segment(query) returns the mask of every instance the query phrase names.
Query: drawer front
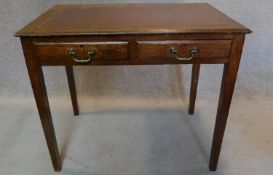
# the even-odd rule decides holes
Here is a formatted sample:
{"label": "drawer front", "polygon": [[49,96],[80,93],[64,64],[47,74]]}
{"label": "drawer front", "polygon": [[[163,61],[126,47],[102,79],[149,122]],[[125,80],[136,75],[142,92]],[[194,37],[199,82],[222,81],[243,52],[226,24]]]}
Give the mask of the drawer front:
{"label": "drawer front", "polygon": [[[77,42],[71,42],[72,39],[68,40],[50,40],[46,41],[40,40],[36,40],[33,42],[37,59],[39,60],[42,65],[126,65],[157,64],[219,64],[226,63],[229,61],[231,50],[232,40],[206,40],[202,39],[198,40],[194,39],[168,40],[161,40],[153,41],[142,38],[127,38],[122,41],[109,38],[104,38],[102,42],[99,38],[95,38],[94,41],[88,41],[90,38],[84,39]],[[176,52],[170,52],[173,48]]]}
{"label": "drawer front", "polygon": [[[179,61],[179,58],[187,59],[183,61],[199,61],[201,62],[205,60],[210,60],[208,59],[214,60],[224,58],[229,58],[231,49],[231,45],[232,41],[230,40],[191,40],[187,41],[138,41],[138,59],[145,61],[165,61],[163,60],[170,61]],[[173,49],[177,52],[175,53],[170,51]],[[193,49],[197,49],[197,51],[192,53]]]}
{"label": "drawer front", "polygon": [[[69,43],[34,43],[35,45],[36,55],[39,60],[43,63],[47,64],[48,63],[71,64],[77,64],[82,61],[89,64],[99,62],[116,61],[120,61],[129,60],[129,47],[128,42],[118,42],[112,41],[114,42],[103,42]],[[88,55],[91,50],[92,54]],[[88,59],[92,59],[89,62]]]}

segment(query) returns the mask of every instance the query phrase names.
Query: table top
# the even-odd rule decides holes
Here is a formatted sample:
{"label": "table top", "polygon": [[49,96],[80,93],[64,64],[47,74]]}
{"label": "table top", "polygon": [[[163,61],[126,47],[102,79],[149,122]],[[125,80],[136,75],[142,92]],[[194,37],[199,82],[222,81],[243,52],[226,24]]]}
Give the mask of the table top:
{"label": "table top", "polygon": [[65,36],[69,35],[73,36],[78,35],[129,34],[154,34],[189,33],[250,33],[250,30],[222,13],[207,3],[183,3],[161,4],[149,4],[144,4],[74,4],[56,5],[43,14],[28,25],[17,32],[15,36]]}

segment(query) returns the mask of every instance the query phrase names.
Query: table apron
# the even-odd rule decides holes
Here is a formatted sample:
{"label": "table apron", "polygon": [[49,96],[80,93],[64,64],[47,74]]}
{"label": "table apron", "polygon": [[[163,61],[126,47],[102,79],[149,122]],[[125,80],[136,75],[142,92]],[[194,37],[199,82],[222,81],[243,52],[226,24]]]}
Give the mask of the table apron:
{"label": "table apron", "polygon": [[[37,38],[33,40],[33,52],[35,53],[35,57],[41,65],[55,66],[64,65],[90,65],[88,66],[97,65],[148,65],[171,64],[224,64],[229,62],[233,39],[196,38],[158,38],[155,40],[148,38],[116,38],[114,37],[107,40],[97,40],[97,38],[88,40],[85,38],[73,41],[68,38],[64,40],[37,40]],[[89,56],[90,50],[94,51],[93,55]],[[193,49],[197,49],[197,53],[192,53]],[[171,51],[172,48],[176,50],[175,54]],[[73,50],[74,55],[71,55],[71,50]]]}

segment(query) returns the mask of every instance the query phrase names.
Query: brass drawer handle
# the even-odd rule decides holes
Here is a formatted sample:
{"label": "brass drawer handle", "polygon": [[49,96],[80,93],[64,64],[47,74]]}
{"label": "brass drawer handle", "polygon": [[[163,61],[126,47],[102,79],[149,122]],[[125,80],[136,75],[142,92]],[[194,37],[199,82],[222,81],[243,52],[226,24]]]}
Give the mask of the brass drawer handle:
{"label": "brass drawer handle", "polygon": [[83,63],[81,64],[86,63],[90,62],[94,57],[95,57],[96,53],[97,50],[94,48],[89,49],[88,52],[88,59],[83,59],[77,58],[76,54],[76,50],[74,48],[70,48],[68,51],[68,53],[71,57],[72,55],[73,60],[77,62],[78,63]]}
{"label": "brass drawer handle", "polygon": [[170,51],[173,56],[177,59],[181,61],[188,61],[194,58],[194,55],[198,53],[199,51],[200,50],[196,47],[193,47],[190,52],[190,56],[186,57],[180,57],[176,54],[178,54],[178,49],[174,47],[171,47]]}

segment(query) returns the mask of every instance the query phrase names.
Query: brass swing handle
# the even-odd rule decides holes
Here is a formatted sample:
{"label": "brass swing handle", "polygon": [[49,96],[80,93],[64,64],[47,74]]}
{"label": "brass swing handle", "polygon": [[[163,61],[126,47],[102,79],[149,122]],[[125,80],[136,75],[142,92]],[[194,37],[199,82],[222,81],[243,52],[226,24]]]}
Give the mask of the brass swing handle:
{"label": "brass swing handle", "polygon": [[174,47],[171,47],[170,51],[173,56],[177,59],[181,61],[188,61],[194,58],[194,55],[198,53],[199,51],[200,50],[196,47],[193,47],[190,52],[190,55],[187,57],[179,57],[178,54],[178,49]]}
{"label": "brass swing handle", "polygon": [[77,58],[76,51],[74,48],[70,48],[68,51],[68,53],[71,57],[72,55],[73,60],[77,62],[78,63],[82,63],[82,64],[90,62],[94,57],[95,57],[96,53],[97,50],[94,48],[89,49],[88,52],[88,58],[86,59]]}

